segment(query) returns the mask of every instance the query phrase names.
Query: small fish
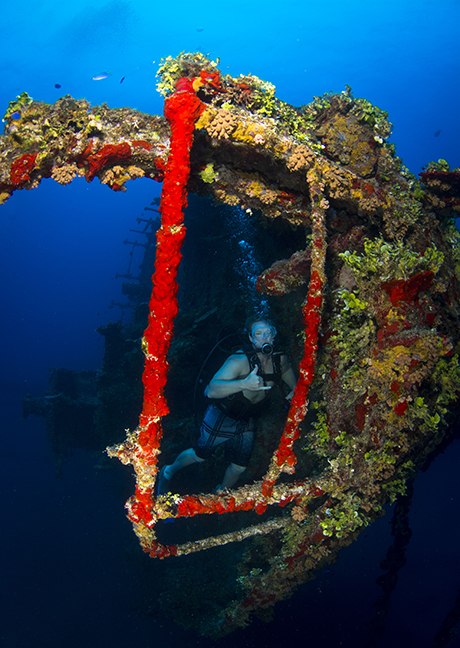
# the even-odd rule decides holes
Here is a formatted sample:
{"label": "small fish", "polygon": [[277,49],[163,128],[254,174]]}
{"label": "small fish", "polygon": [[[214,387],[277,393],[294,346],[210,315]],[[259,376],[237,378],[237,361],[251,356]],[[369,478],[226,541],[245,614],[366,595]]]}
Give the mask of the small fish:
{"label": "small fish", "polygon": [[204,28],[197,28],[196,31],[199,32],[203,32],[204,30]]}
{"label": "small fish", "polygon": [[434,137],[438,137],[440,135],[441,131],[442,130],[437,130],[434,135]]}
{"label": "small fish", "polygon": [[92,77],[93,82],[94,81],[98,81],[106,79],[111,73],[104,72],[100,74]]}
{"label": "small fish", "polygon": [[60,89],[61,88],[61,84],[57,83],[55,83],[54,86],[56,89]]}
{"label": "small fish", "polygon": [[120,81],[120,84],[123,83],[124,79],[125,81],[125,76],[123,76]]}

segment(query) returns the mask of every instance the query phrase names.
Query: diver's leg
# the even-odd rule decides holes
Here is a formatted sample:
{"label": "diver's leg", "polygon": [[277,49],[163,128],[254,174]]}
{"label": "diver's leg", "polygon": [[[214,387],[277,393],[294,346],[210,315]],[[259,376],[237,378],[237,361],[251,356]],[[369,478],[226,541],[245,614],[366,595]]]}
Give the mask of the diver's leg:
{"label": "diver's leg", "polygon": [[194,463],[201,462],[205,460],[197,456],[193,448],[189,448],[178,455],[175,461],[170,465],[165,465],[160,471],[158,478],[156,494],[161,495],[167,493],[169,490],[169,483],[174,474],[183,468]]}
{"label": "diver's leg", "polygon": [[238,480],[240,476],[247,468],[231,462],[226,471],[221,485],[216,488],[216,491],[222,490],[226,488],[231,488]]}
{"label": "diver's leg", "polygon": [[221,484],[214,490],[217,492],[223,489],[232,487],[238,480],[241,474],[245,471],[251,456],[254,440],[255,422],[253,418],[246,422],[241,422],[235,421],[235,426],[237,433],[232,436],[226,444],[225,455],[230,464],[228,466]]}
{"label": "diver's leg", "polygon": [[189,448],[178,455],[175,461],[170,465],[166,465],[163,470],[163,474],[166,480],[170,480],[174,475],[177,472],[185,467],[194,463],[203,462],[204,460],[196,455],[194,448]]}

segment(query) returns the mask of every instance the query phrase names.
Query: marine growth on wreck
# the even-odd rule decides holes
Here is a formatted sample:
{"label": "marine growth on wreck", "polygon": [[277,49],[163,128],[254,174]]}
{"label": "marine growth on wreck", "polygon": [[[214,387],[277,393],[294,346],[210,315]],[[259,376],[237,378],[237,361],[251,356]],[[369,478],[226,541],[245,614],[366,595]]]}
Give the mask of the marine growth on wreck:
{"label": "marine growth on wreck", "polygon": [[[114,191],[125,191],[127,180],[144,177],[163,183],[155,267],[148,322],[141,344],[145,358],[143,407],[137,428],[128,431],[126,441],[108,448],[108,455],[134,467],[137,488],[125,506],[143,550],[155,558],[171,558],[242,542],[228,596],[207,616],[188,622],[203,633],[217,638],[247,624],[253,614],[271,608],[351,542],[406,488],[406,483],[448,434],[449,419],[460,394],[459,341],[460,235],[454,223],[460,212],[460,170],[451,170],[444,161],[429,164],[418,180],[406,169],[387,140],[392,132],[387,114],[366,100],[354,97],[349,86],[341,94],[326,94],[297,109],[277,97],[273,85],[252,75],[231,78],[201,54],[184,53],[161,61],[158,89],[165,98],[164,117],[89,104],[66,95],[51,106],[31,99],[24,93],[12,101],[4,117],[5,127],[1,140],[0,199],[6,202],[16,190],[36,188],[45,177],[65,185],[81,175],[90,183],[96,177]],[[261,438],[276,437],[275,449],[266,454],[264,471],[251,482],[225,492],[154,495],[163,443],[168,438],[162,422],[169,409],[165,396],[170,358],[174,358],[174,322],[178,311],[177,278],[185,232],[184,212],[190,192],[240,209],[242,214],[259,219],[268,233],[280,220],[304,232],[304,246],[287,259],[280,258],[257,278],[257,289],[277,306],[279,328],[299,322],[290,353],[299,379],[286,420],[276,431],[268,420],[262,422]],[[204,524],[187,539],[165,526],[165,520],[195,517]],[[207,515],[219,520],[210,534]]]}

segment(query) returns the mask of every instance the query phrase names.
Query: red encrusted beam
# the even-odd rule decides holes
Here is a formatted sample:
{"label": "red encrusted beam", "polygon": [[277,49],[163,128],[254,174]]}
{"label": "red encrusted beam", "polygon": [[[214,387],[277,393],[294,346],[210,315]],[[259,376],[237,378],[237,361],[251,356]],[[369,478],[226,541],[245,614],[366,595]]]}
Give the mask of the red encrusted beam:
{"label": "red encrusted beam", "polygon": [[[186,496],[173,495],[169,497],[168,508],[172,505],[176,512],[170,517],[190,517],[201,514],[220,514],[237,511],[245,511],[253,509],[260,513],[267,508],[267,504],[260,491],[260,486],[256,483],[249,487],[244,486],[230,494],[206,495],[202,494],[198,496],[184,495]],[[184,555],[233,542],[237,542],[252,536],[268,533],[283,526],[289,521],[290,517],[286,516],[282,518],[273,518],[261,524],[250,525],[239,530],[216,536],[210,536],[197,541],[187,542],[181,545],[163,545],[157,539],[154,533],[146,532],[141,523],[134,519],[134,526],[139,525],[139,536],[143,550],[152,557],[163,558],[179,555]],[[317,482],[294,482],[275,486],[273,494],[274,501],[269,503],[285,506],[301,496],[303,501],[324,495],[324,485],[321,480]]]}
{"label": "red encrusted beam", "polygon": [[142,343],[145,359],[145,364],[143,376],[144,392],[143,408],[137,429],[124,444],[113,449],[110,454],[116,454],[123,463],[132,463],[137,473],[136,493],[127,502],[128,515],[135,524],[144,524],[150,528],[154,523],[152,495],[157,459],[162,431],[161,418],[169,412],[164,393],[168,367],[166,357],[172,338],[173,322],[178,310],[177,295],[178,287],[176,279],[181,256],[181,248],[185,235],[185,228],[183,224],[183,212],[187,203],[187,193],[186,188],[190,173],[190,151],[193,140],[194,125],[205,105],[195,96],[190,79],[183,78],[177,82],[175,93],[166,99],[164,113],[171,126],[171,143],[160,202],[161,226],[157,233],[155,271],[152,278],[153,286],[149,309],[148,325]]}
{"label": "red encrusted beam", "polygon": [[325,281],[326,230],[325,223],[325,215],[328,205],[323,193],[324,185],[320,170],[314,167],[307,173],[312,209],[311,274],[307,298],[302,310],[305,329],[304,354],[299,366],[299,376],[290,407],[280,443],[272,458],[270,466],[262,485],[262,494],[266,497],[271,496],[275,484],[281,472],[294,473],[297,459],[293,449],[294,442],[299,436],[299,425],[304,420],[307,410],[309,389],[313,379],[318,344],[319,328],[321,321],[321,311]]}
{"label": "red encrusted beam", "polygon": [[[190,161],[189,156],[193,139],[194,123],[204,109],[204,104],[195,96],[190,79],[180,79],[176,85],[176,92],[166,99],[164,113],[171,125],[171,146],[164,179],[160,207],[162,225],[157,234],[155,272],[153,276],[153,288],[149,308],[149,319],[148,326],[144,334],[144,346],[146,361],[143,377],[144,389],[144,405],[139,424],[147,429],[152,421],[165,415],[168,411],[163,392],[166,381],[167,367],[166,356],[172,338],[173,322],[178,310],[177,297],[178,286],[176,281],[178,268],[181,258],[181,248],[185,235],[185,228],[183,224],[183,211],[187,204],[187,184],[190,173]],[[140,443],[144,448],[148,445],[152,435],[145,430]]]}

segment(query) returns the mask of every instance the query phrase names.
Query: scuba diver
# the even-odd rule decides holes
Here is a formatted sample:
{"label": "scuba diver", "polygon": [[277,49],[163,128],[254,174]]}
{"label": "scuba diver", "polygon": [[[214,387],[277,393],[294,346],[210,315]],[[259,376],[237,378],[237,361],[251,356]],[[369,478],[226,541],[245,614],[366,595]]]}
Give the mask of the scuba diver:
{"label": "scuba diver", "polygon": [[201,424],[199,436],[193,446],[180,453],[172,464],[166,465],[160,471],[157,490],[158,495],[170,491],[170,481],[178,471],[191,464],[202,462],[212,455],[219,445],[225,443],[225,457],[229,462],[221,484],[216,487],[215,492],[230,488],[235,484],[248,465],[252,452],[256,427],[256,419],[263,411],[266,399],[273,386],[285,383],[290,390],[285,398],[290,401],[293,396],[296,380],[293,370],[285,353],[275,352],[273,346],[277,331],[271,320],[255,316],[248,319],[246,323],[246,329],[252,349],[246,352],[241,349],[229,356],[222,366],[215,374],[205,389],[205,395],[210,401]]}

